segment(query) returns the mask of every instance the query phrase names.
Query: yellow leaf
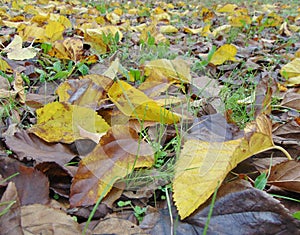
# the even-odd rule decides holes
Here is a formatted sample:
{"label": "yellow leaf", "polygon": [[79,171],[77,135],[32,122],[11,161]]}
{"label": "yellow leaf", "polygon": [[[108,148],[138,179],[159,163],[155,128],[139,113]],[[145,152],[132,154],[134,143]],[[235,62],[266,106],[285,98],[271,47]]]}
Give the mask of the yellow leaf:
{"label": "yellow leaf", "polygon": [[134,168],[147,167],[151,167],[154,162],[153,151],[151,146],[147,143],[141,140],[138,134],[131,127],[120,125],[115,125],[102,137],[99,143],[92,152],[81,161],[78,169],[72,183],[70,200],[71,206],[83,206],[94,205],[101,195],[104,198],[111,189],[114,183],[119,179],[121,179],[132,172]]}
{"label": "yellow leaf", "polygon": [[7,55],[8,58],[12,60],[20,60],[31,59],[35,57],[37,53],[37,50],[31,46],[26,48],[22,48],[22,44],[23,42],[22,38],[18,35],[15,35],[13,41],[3,50],[8,52]]}
{"label": "yellow leaf", "polygon": [[218,9],[217,8],[217,12],[223,13],[227,12],[230,13],[234,12],[234,11],[237,7],[237,5],[233,4],[226,4],[226,5]]}
{"label": "yellow leaf", "polygon": [[237,52],[237,48],[235,46],[228,44],[226,44],[217,49],[215,53],[214,53],[210,62],[211,63],[215,65],[220,65],[224,63],[224,62],[229,60],[234,61],[236,61],[235,56]]}
{"label": "yellow leaf", "polygon": [[249,124],[245,130],[245,134],[243,138],[238,139],[225,142],[208,142],[197,140],[189,140],[184,143],[183,149],[175,166],[175,174],[173,186],[173,197],[181,218],[182,219],[187,217],[210,197],[218,185],[235,166],[242,161],[253,155],[276,147],[273,142],[271,131],[271,124],[269,120],[266,116],[262,115],[256,119],[256,122]]}
{"label": "yellow leaf", "polygon": [[37,26],[35,25],[28,25],[30,26],[26,26],[24,29],[20,29],[19,35],[20,34],[21,38],[22,37],[24,41],[31,41],[40,42],[44,42],[48,39],[45,38],[45,29]]}
{"label": "yellow leaf", "polygon": [[144,71],[146,76],[150,76],[152,72],[153,73],[158,74],[158,73],[168,78],[169,81],[173,81],[189,83],[191,81],[190,68],[186,60],[180,59],[169,60],[167,59],[157,59],[159,60],[155,60],[151,61],[145,65]]}
{"label": "yellow leaf", "polygon": [[181,119],[178,115],[166,109],[161,107],[153,100],[147,97],[144,93],[123,81],[119,81],[114,83],[110,89],[109,88],[108,94],[111,100],[118,108],[124,114],[129,117],[136,118],[147,121],[155,121],[168,124],[176,123]]}
{"label": "yellow leaf", "polygon": [[202,32],[203,30],[203,28],[198,28],[194,29],[186,27],[184,27],[184,32],[191,34],[197,34]]}
{"label": "yellow leaf", "polygon": [[114,79],[115,79],[119,70],[120,63],[118,58],[112,62],[110,66],[103,74],[104,76],[108,77],[113,80]]}
{"label": "yellow leaf", "polygon": [[1,59],[0,60],[0,70],[5,72],[6,74],[6,72],[11,73],[13,72],[11,67],[10,66],[5,60]]}
{"label": "yellow leaf", "polygon": [[225,33],[229,32],[229,31],[231,27],[231,25],[223,25],[221,26],[220,26],[215,29],[214,29],[212,33],[214,37],[215,37],[221,33]]}
{"label": "yellow leaf", "polygon": [[104,92],[104,88],[100,86],[96,83],[94,82],[90,79],[70,79],[60,84],[56,90],[57,95],[58,94],[60,103],[61,102],[67,102],[71,104],[74,104],[79,106],[88,107],[94,110],[98,110],[100,106],[103,101],[106,97],[106,93]]}
{"label": "yellow leaf", "polygon": [[71,143],[78,139],[83,139],[80,135],[80,129],[83,129],[89,132],[98,133],[105,133],[109,129],[109,125],[93,110],[89,108],[72,105],[66,103],[54,102],[48,104],[41,108],[36,111],[37,115],[37,124],[32,127],[28,130],[48,142],[56,142]]}
{"label": "yellow leaf", "polygon": [[51,42],[53,42],[57,40],[61,40],[63,39],[63,35],[62,35],[65,28],[61,23],[54,21],[50,21],[46,27],[45,28],[45,36],[50,39]]}
{"label": "yellow leaf", "polygon": [[177,33],[178,31],[179,30],[175,27],[171,25],[164,25],[166,26],[161,26],[159,30],[160,30],[161,33]]}
{"label": "yellow leaf", "polygon": [[280,69],[280,74],[287,79],[287,85],[295,85],[300,84],[300,58],[296,58],[289,63],[283,66],[281,70]]}

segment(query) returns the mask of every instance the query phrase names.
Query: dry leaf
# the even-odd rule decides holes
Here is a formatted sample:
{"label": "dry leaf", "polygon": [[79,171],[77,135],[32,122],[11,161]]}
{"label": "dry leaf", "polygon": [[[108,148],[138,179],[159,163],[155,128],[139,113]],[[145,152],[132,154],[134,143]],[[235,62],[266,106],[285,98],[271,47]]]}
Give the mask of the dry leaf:
{"label": "dry leaf", "polygon": [[57,102],[53,102],[48,104],[42,108],[37,110],[37,124],[33,125],[29,130],[31,132],[35,134],[44,140],[48,142],[57,142],[70,143],[78,139],[82,139],[79,132],[79,127],[87,131],[97,133],[104,133],[108,130],[109,126],[95,111],[89,108]]}
{"label": "dry leaf", "polygon": [[108,94],[112,102],[117,106],[119,110],[127,116],[138,119],[148,121],[155,121],[169,124],[173,123],[177,123],[180,119],[178,115],[166,109],[161,107],[153,100],[149,98],[141,91],[135,88],[127,83],[123,81],[119,81],[114,83],[110,89],[109,88]]}
{"label": "dry leaf", "polygon": [[296,161],[286,161],[272,167],[271,170],[270,175],[268,179],[268,184],[274,185],[276,186],[292,192],[300,193],[300,162]]}
{"label": "dry leaf", "polygon": [[286,83],[288,84],[286,85],[295,85],[300,84],[300,58],[296,58],[289,63],[285,65],[281,68],[280,73],[283,77],[287,79]]}
{"label": "dry leaf", "polygon": [[111,189],[113,185],[117,180],[122,178],[131,173],[134,168],[145,167],[151,167],[154,162],[152,147],[148,144],[140,139],[138,135],[134,130],[127,126],[122,126],[114,125],[100,141],[93,151],[81,161],[77,172],[72,182],[70,202],[72,207],[79,206],[94,205],[100,196],[104,197]]}
{"label": "dry leaf", "polygon": [[224,63],[224,62],[229,60],[234,61],[236,61],[235,56],[237,53],[237,48],[234,46],[229,44],[225,44],[216,50],[211,59],[210,62],[211,63],[215,65],[220,65]]}
{"label": "dry leaf", "polygon": [[260,115],[262,116],[257,117],[256,122],[249,124],[245,130],[245,134],[243,138],[224,142],[210,142],[195,140],[192,139],[185,142],[181,153],[175,167],[175,176],[173,186],[174,195],[173,195],[177,208],[182,219],[186,218],[190,214],[208,199],[217,187],[224,179],[227,174],[240,162],[255,154],[274,148],[276,148],[272,140],[271,125],[266,116]]}

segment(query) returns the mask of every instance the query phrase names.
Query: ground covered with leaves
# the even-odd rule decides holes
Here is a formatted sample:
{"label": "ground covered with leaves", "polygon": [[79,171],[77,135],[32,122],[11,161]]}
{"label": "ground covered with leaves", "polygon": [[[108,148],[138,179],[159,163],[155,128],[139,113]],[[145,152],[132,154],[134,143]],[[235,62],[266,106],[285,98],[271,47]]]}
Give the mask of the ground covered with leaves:
{"label": "ground covered with leaves", "polygon": [[0,10],[0,234],[297,234],[300,230],[300,125],[300,8],[295,4],[254,2],[250,5],[188,1],[169,3],[154,1],[115,2],[91,1],[3,0]]}

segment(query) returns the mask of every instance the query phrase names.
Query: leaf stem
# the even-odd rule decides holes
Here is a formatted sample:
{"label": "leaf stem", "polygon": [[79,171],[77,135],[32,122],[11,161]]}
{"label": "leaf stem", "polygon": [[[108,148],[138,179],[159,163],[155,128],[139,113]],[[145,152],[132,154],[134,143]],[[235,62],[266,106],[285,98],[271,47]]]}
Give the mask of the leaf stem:
{"label": "leaf stem", "polygon": [[272,148],[279,150],[284,153],[286,157],[290,160],[294,160],[293,159],[290,155],[284,148],[280,146],[274,145],[274,147]]}

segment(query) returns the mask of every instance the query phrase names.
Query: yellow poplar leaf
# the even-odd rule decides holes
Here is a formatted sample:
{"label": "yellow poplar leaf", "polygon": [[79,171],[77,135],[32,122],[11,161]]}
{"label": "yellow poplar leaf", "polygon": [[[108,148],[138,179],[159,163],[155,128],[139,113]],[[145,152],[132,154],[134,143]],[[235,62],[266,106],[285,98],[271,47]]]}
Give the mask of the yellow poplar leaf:
{"label": "yellow poplar leaf", "polygon": [[161,33],[177,33],[178,31],[179,30],[175,27],[171,25],[167,25],[163,26],[160,26],[160,29],[159,29]]}
{"label": "yellow poplar leaf", "polygon": [[223,25],[221,26],[220,26],[215,29],[214,29],[212,33],[214,37],[215,37],[221,33],[224,33],[229,32],[229,31],[231,27],[231,25]]}
{"label": "yellow poplar leaf", "polygon": [[47,26],[46,24],[45,31],[45,36],[51,40],[53,42],[57,40],[61,40],[63,39],[63,35],[62,35],[65,29],[65,28],[61,23],[53,21],[50,21]]}
{"label": "yellow poplar leaf", "polygon": [[224,63],[224,62],[230,60],[232,61],[236,61],[235,56],[237,53],[237,49],[235,46],[228,44],[226,44],[217,49],[215,53],[214,53],[210,62],[211,63],[215,65],[220,65]]}
{"label": "yellow poplar leaf", "polygon": [[8,58],[12,60],[21,60],[30,59],[35,57],[37,53],[37,51],[36,49],[32,47],[22,48],[22,44],[23,42],[22,38],[18,35],[15,35],[13,41],[3,50],[8,52],[7,55]]}
{"label": "yellow poplar leaf", "polygon": [[252,21],[250,16],[246,15],[239,15],[237,16],[232,16],[230,19],[230,25],[236,27],[242,27],[246,24],[251,24]]}
{"label": "yellow poplar leaf", "polygon": [[166,109],[161,107],[153,100],[148,97],[141,91],[135,88],[127,83],[123,81],[119,81],[114,83],[110,89],[109,88],[108,94],[111,100],[118,108],[122,113],[129,117],[136,118],[147,121],[155,121],[168,124],[177,123],[181,118],[176,114]]}
{"label": "yellow poplar leaf", "polygon": [[120,63],[118,58],[112,62],[110,66],[103,74],[104,76],[108,77],[113,80],[114,79],[115,79],[119,70]]}
{"label": "yellow poplar leaf", "polygon": [[166,77],[171,81],[190,83],[191,80],[190,69],[188,62],[182,59],[176,59],[172,60],[164,59],[157,59],[159,60],[154,60],[147,63],[144,67],[144,71],[146,76],[148,76],[152,73],[159,73]]}
{"label": "yellow poplar leaf", "polygon": [[103,136],[98,144],[91,153],[81,160],[76,174],[74,177],[71,187],[70,203],[72,207],[94,205],[100,196],[106,196],[116,181],[123,178],[132,172],[134,168],[151,167],[154,162],[153,151],[151,146],[147,143],[141,140],[139,136],[135,130],[127,126],[119,125],[115,125],[108,130],[107,134]]}
{"label": "yellow poplar leaf", "polygon": [[163,34],[158,31],[157,24],[155,20],[152,24],[142,29],[140,37],[140,41],[147,42],[149,38],[149,34],[152,36],[150,37],[154,37],[156,45],[157,44],[160,42],[165,42],[166,40],[166,39]]}
{"label": "yellow poplar leaf", "polygon": [[271,124],[269,120],[266,116],[262,115],[256,119],[256,122],[250,123],[245,130],[245,134],[243,138],[224,142],[209,142],[192,139],[185,142],[181,153],[175,167],[175,174],[173,186],[173,197],[181,218],[182,219],[187,217],[210,197],[220,183],[224,180],[226,176],[237,164],[251,156],[258,153],[274,148],[275,146],[272,139],[271,128]]}
{"label": "yellow poplar leaf", "polygon": [[9,64],[4,60],[2,59],[0,59],[0,70],[5,72],[12,73],[13,71]]}
{"label": "yellow poplar leaf", "polygon": [[231,13],[234,12],[234,11],[237,7],[237,5],[233,4],[226,4],[226,5],[218,9],[217,8],[217,12],[224,13],[222,12],[226,13],[225,12]]}
{"label": "yellow poplar leaf", "polygon": [[104,133],[109,129],[109,125],[93,110],[89,108],[72,105],[65,103],[56,102],[52,102],[37,110],[37,124],[32,127],[28,130],[48,142],[56,142],[71,143],[78,139],[83,139],[80,135],[80,128],[90,132],[99,134]]}
{"label": "yellow poplar leaf", "polygon": [[45,29],[37,26],[35,25],[31,25],[27,26],[23,29],[19,33],[21,37],[22,37],[24,41],[32,41],[34,40],[36,42],[45,42]]}
{"label": "yellow poplar leaf", "polygon": [[280,71],[280,74],[287,79],[287,84],[289,85],[293,85],[300,84],[300,58],[295,58],[295,59],[288,63],[289,64],[284,65]]}
{"label": "yellow poplar leaf", "polygon": [[191,34],[197,34],[202,32],[203,28],[198,28],[194,29],[186,27],[184,27],[184,32]]}
{"label": "yellow poplar leaf", "polygon": [[70,79],[60,84],[56,90],[57,95],[58,94],[60,103],[61,102],[68,102],[68,103],[77,105],[91,108],[95,110],[99,109],[99,108],[101,104],[102,100],[106,98],[106,92],[103,90],[105,89],[92,81],[93,80],[87,79]]}

